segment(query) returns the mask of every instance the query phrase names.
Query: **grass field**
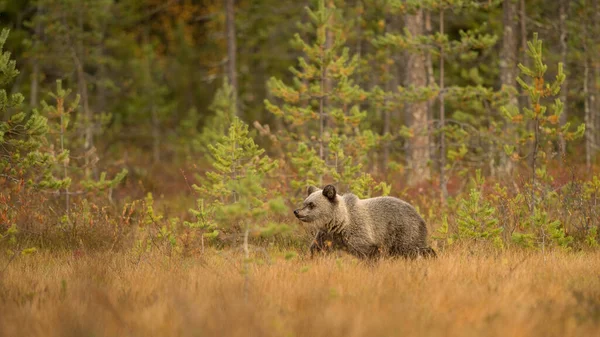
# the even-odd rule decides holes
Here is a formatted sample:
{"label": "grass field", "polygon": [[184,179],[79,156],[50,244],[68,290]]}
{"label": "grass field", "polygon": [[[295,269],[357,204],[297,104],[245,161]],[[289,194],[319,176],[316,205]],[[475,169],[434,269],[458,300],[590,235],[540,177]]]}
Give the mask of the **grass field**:
{"label": "grass field", "polygon": [[479,254],[464,249],[444,253],[436,260],[391,260],[370,266],[347,257],[328,257],[312,260],[299,257],[287,261],[282,254],[271,254],[271,259],[251,266],[247,284],[242,271],[242,256],[212,252],[203,257],[185,258],[170,258],[163,256],[145,256],[140,260],[129,254],[63,255],[41,253],[13,260],[4,270],[8,258],[0,259],[0,321],[0,336],[600,336],[600,253],[568,253],[558,252]]}

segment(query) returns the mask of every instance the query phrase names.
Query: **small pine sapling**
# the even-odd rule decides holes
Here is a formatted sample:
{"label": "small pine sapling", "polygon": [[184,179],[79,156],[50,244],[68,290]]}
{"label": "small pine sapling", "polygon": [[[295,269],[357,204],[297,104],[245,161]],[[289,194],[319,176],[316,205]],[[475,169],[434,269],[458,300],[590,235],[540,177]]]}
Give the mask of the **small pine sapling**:
{"label": "small pine sapling", "polygon": [[61,80],[57,80],[55,92],[51,92],[50,96],[54,102],[52,106],[43,100],[40,114],[47,116],[49,131],[46,137],[46,152],[51,155],[53,168],[57,176],[61,176],[61,180],[53,179],[40,180],[41,187],[57,191],[65,197],[65,211],[69,214],[70,194],[81,194],[83,191],[69,191],[70,186],[80,187],[87,192],[95,193],[106,191],[108,200],[112,202],[112,190],[128,175],[125,168],[111,179],[107,178],[106,172],[101,172],[99,179],[91,179],[86,172],[87,168],[77,164],[70,155],[70,147],[77,136],[72,128],[69,128],[71,114],[77,107],[79,103],[79,96],[67,104],[71,90],[63,89]]}
{"label": "small pine sapling", "polygon": [[249,135],[248,125],[235,116],[227,132],[221,136],[218,142],[207,145],[211,155],[209,161],[212,167],[201,180],[201,184],[192,186],[201,196],[198,202],[199,208],[191,211],[196,218],[195,222],[186,224],[188,227],[200,229],[203,236],[214,237],[220,235],[223,231],[236,233],[252,231],[258,234],[272,233],[272,226],[266,231],[264,226],[259,226],[260,220],[268,217],[269,211],[285,211],[285,206],[282,210],[282,200],[269,194],[265,186],[266,177],[278,167],[278,162],[270,159]]}
{"label": "small pine sapling", "polygon": [[10,31],[4,28],[0,34],[0,86],[0,114],[9,118],[0,122],[0,185],[8,189],[19,188],[24,181],[29,187],[44,187],[39,184],[54,184],[58,179],[52,176],[52,158],[42,150],[46,136],[49,130],[47,118],[35,111],[29,114],[19,110],[24,99],[20,93],[7,94],[7,85],[20,73],[16,68],[16,62],[10,59],[10,53],[2,49]]}
{"label": "small pine sapling", "polygon": [[457,239],[462,240],[466,239],[483,240],[493,243],[495,247],[502,249],[504,246],[501,235],[503,230],[503,226],[500,226],[496,210],[491,203],[484,198],[482,190],[483,182],[481,175],[481,171],[477,169],[476,176],[473,180],[474,186],[470,191],[468,198],[462,199],[458,202],[457,215]]}
{"label": "small pine sapling", "polygon": [[[531,244],[531,234],[535,237],[538,244],[544,249],[548,244],[553,243],[563,248],[568,246],[573,239],[567,236],[565,228],[559,220],[550,220],[544,206],[556,199],[556,194],[551,186],[553,178],[548,173],[546,167],[552,155],[549,148],[561,139],[567,142],[582,137],[585,131],[585,125],[581,123],[575,131],[571,130],[570,122],[561,126],[559,122],[563,109],[563,103],[558,97],[551,103],[547,103],[548,99],[558,96],[565,78],[562,62],[558,64],[556,78],[550,82],[546,82],[545,75],[548,67],[543,61],[542,41],[538,39],[538,34],[534,33],[532,41],[528,41],[527,55],[531,58],[532,68],[519,64],[521,75],[516,79],[522,89],[528,94],[531,107],[524,107],[520,112],[517,106],[508,106],[503,108],[502,113],[507,121],[518,130],[518,136],[516,141],[505,145],[505,151],[513,160],[518,161],[527,158],[530,165],[530,179],[528,195],[530,218],[527,222],[530,232],[527,237],[518,232],[513,234],[514,240]],[[531,149],[529,153],[522,153],[528,144]],[[528,130],[528,124],[533,125],[533,130]],[[523,77],[530,78],[530,83],[526,82]]]}
{"label": "small pine sapling", "polygon": [[175,218],[165,219],[164,215],[157,211],[152,193],[148,193],[141,203],[143,206],[143,214],[136,233],[137,238],[134,245],[133,250],[134,254],[140,258],[145,254],[157,249],[158,251],[169,255],[175,253],[181,253],[182,249],[178,239],[178,229],[179,219]]}
{"label": "small pine sapling", "polygon": [[296,178],[292,178],[292,187],[303,190],[308,183],[316,182],[316,185],[322,185],[324,179],[330,178],[337,184],[349,188],[354,180],[360,176],[372,150],[381,143],[381,136],[369,130],[366,126],[367,112],[361,109],[369,97],[369,93],[356,84],[353,79],[359,65],[358,55],[351,55],[346,43],[340,10],[331,2],[319,0],[315,9],[306,8],[310,20],[303,28],[309,33],[304,38],[299,34],[295,35],[293,43],[303,54],[298,60],[298,66],[290,69],[294,77],[290,85],[275,77],[268,81],[269,93],[281,103],[265,100],[266,109],[283,121],[287,130],[281,132],[280,142],[285,144],[286,160],[296,172]]}
{"label": "small pine sapling", "polygon": [[[531,107],[524,107],[521,112],[517,106],[502,107],[502,112],[507,122],[519,129],[519,135],[515,142],[505,145],[505,151],[513,160],[518,161],[529,157],[531,171],[530,186],[530,210],[533,215],[538,200],[545,195],[540,195],[540,191],[544,194],[541,184],[549,182],[550,176],[546,174],[546,164],[550,157],[546,150],[545,145],[558,141],[560,135],[566,141],[571,141],[583,136],[585,129],[585,124],[580,124],[576,130],[572,132],[570,123],[566,123],[562,126],[558,123],[563,110],[563,104],[557,97],[552,104],[545,104],[544,99],[557,96],[566,77],[563,71],[563,65],[559,62],[556,77],[553,82],[546,82],[545,76],[548,66],[543,62],[542,41],[538,39],[538,34],[534,33],[533,40],[528,42],[527,54],[531,58],[532,68],[519,64],[521,75],[517,77],[517,81],[523,90],[529,95]],[[524,148],[527,143],[531,145],[531,152],[523,155],[516,151],[517,147]],[[533,125],[533,131],[526,130],[528,123]],[[521,76],[530,78],[532,83],[527,83]],[[538,177],[541,181],[537,181]]]}

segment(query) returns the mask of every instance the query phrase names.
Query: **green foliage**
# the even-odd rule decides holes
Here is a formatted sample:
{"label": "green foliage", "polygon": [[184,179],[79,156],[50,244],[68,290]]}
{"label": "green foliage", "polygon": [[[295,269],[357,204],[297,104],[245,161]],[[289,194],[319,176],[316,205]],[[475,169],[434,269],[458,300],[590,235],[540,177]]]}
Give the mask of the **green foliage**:
{"label": "green foliage", "polygon": [[52,175],[51,168],[52,156],[44,152],[42,148],[45,142],[45,138],[49,132],[48,119],[35,111],[29,115],[24,112],[14,112],[20,108],[24,98],[20,93],[7,94],[7,85],[19,74],[16,65],[9,52],[4,51],[3,47],[8,37],[9,31],[4,28],[0,35],[0,115],[9,117],[0,121],[0,182],[7,187],[25,180],[31,187],[51,185],[57,181]]}
{"label": "green foliage", "polygon": [[[411,57],[421,57],[433,66],[444,64],[444,73],[438,69],[427,69],[428,83],[424,86],[414,86],[412,82],[402,86],[393,86],[386,82],[385,90],[375,88],[373,100],[391,112],[410,104],[428,102],[428,123],[411,125],[408,120],[404,122],[408,127],[403,126],[394,136],[411,143],[415,137],[429,137],[430,141],[439,138],[438,168],[443,179],[442,186],[447,186],[447,175],[465,175],[474,163],[480,164],[490,162],[495,153],[485,150],[494,146],[496,137],[489,125],[495,122],[491,110],[506,101],[507,95],[502,91],[494,90],[495,81],[486,81],[482,75],[486,70],[490,52],[498,41],[498,36],[487,23],[470,22],[467,29],[440,29],[449,25],[451,21],[450,17],[468,17],[474,13],[489,13],[500,1],[490,1],[484,4],[479,1],[470,0],[450,1],[431,0],[423,1],[393,1],[388,2],[390,11],[395,15],[415,15],[415,10],[423,10],[429,18],[439,17],[437,32],[434,28],[419,35],[415,35],[406,27],[402,30],[396,29],[391,25],[386,31],[375,35],[371,41],[379,53],[389,53],[382,61],[393,65],[395,53],[408,51]],[[440,104],[444,109],[444,118],[442,122],[441,110]],[[438,86],[443,83],[443,92]]]}
{"label": "green foliage", "polygon": [[[301,2],[284,6],[275,0],[236,1],[237,89],[223,75],[232,60],[227,57],[219,2],[172,1],[166,10],[157,10],[158,1],[120,0],[31,0],[3,2],[0,15],[12,31],[2,30],[0,38],[0,240],[16,253],[33,237],[47,245],[49,232],[72,247],[99,242],[98,246],[117,247],[135,242],[139,251],[180,252],[199,240],[216,244],[241,239],[244,228],[257,243],[278,243],[277,236],[289,233],[290,227],[281,225],[277,216],[304,197],[305,186],[332,183],[363,198],[389,194],[392,186],[403,187],[413,139],[426,136],[430,139],[428,165],[445,173],[448,183],[448,199],[438,203],[434,186],[403,189],[404,198],[429,215],[428,222],[441,245],[482,240],[509,247],[576,249],[598,247],[600,179],[581,175],[578,158],[582,133],[594,141],[588,149],[593,173],[599,126],[593,113],[597,99],[598,28],[594,8],[581,1],[571,3],[567,16],[567,64],[555,66],[563,39],[545,32],[543,48],[537,34],[526,48],[530,59],[522,65],[518,85],[524,107],[506,106],[507,98],[520,95],[513,87],[496,88],[504,60],[496,54],[506,28],[501,0],[413,0],[309,1],[306,13]],[[197,180],[198,200],[185,222],[168,216],[190,206],[183,179],[178,174],[183,165],[209,171]],[[525,4],[529,20],[545,27],[556,23],[558,3],[546,0]],[[424,56],[428,84],[422,87],[406,82],[406,58],[414,55]],[[412,14],[422,8],[424,33],[417,35],[403,29],[403,16]],[[418,127],[410,126],[411,104],[427,103],[427,123]],[[497,177],[498,160],[505,153],[515,161],[513,176]],[[570,143],[573,157],[561,158],[563,167],[556,165],[556,142],[560,137]],[[473,187],[463,181],[479,167],[488,177],[484,188],[479,178]],[[151,191],[166,203],[163,214],[153,199],[130,201]],[[127,216],[116,211],[120,204],[143,205],[144,211],[132,206]],[[120,165],[134,170],[126,186],[113,195],[128,173]],[[253,129],[239,121],[254,125],[265,138],[254,144]],[[522,181],[522,168],[530,165],[530,182]],[[83,146],[90,130],[95,146]],[[445,88],[438,87],[443,63]],[[445,124],[438,117],[442,103],[445,110]],[[568,90],[567,103],[555,97]],[[445,145],[436,140],[444,135]]]}
{"label": "green foliage", "polygon": [[205,206],[205,200],[200,198],[197,202],[197,209],[190,209],[189,211],[195,219],[197,221],[191,222],[185,221],[183,224],[193,230],[200,231],[203,236],[210,239],[213,239],[217,237],[219,233],[217,225],[213,220],[214,214],[214,207],[211,206],[213,205]]}
{"label": "green foliage", "polygon": [[391,186],[381,181],[378,185],[371,175],[367,173],[363,173],[356,179],[351,182],[350,188],[352,192],[360,198],[369,198],[373,196],[373,192],[376,191],[380,192],[380,195],[385,196],[389,195],[391,191]]}
{"label": "green foliage", "polygon": [[159,212],[155,209],[155,202],[152,194],[148,193],[142,203],[144,209],[139,226],[136,230],[136,240],[132,251],[140,258],[145,254],[155,250],[168,254],[177,254],[181,253],[182,248],[178,240],[178,229],[179,219],[175,218],[168,219],[168,221],[163,221],[164,215]]}
{"label": "green foliage", "polygon": [[533,216],[528,221],[527,225],[536,237],[536,246],[544,248],[554,245],[563,249],[568,249],[573,240],[573,237],[567,235],[564,228],[559,220],[551,220],[549,217],[548,212],[539,208],[535,208]]}
{"label": "green foliage", "polygon": [[[508,124],[518,127],[520,136],[515,142],[505,145],[505,151],[516,160],[523,159],[529,155],[519,155],[515,150],[518,146],[525,149],[528,142],[533,144],[532,158],[534,175],[538,158],[548,158],[546,151],[540,146],[551,140],[556,141],[559,135],[563,136],[565,140],[572,141],[582,137],[585,130],[585,125],[581,123],[575,131],[571,131],[570,122],[561,127],[558,122],[563,111],[563,102],[556,98],[551,104],[544,103],[544,99],[557,96],[566,77],[563,70],[563,65],[559,63],[555,80],[547,83],[544,77],[548,67],[543,60],[542,41],[537,38],[539,34],[535,33],[532,41],[528,41],[527,55],[531,58],[533,68],[519,64],[521,75],[517,78],[517,82],[530,98],[531,107],[524,107],[521,112],[516,106],[502,107],[502,112]],[[534,123],[533,131],[528,131],[526,126],[530,123]],[[530,84],[524,80],[523,76],[531,79]]]}
{"label": "green foliage", "polygon": [[87,178],[83,161],[72,158],[70,147],[78,137],[76,128],[69,128],[72,113],[77,109],[80,100],[78,95],[68,103],[71,89],[63,89],[61,80],[57,80],[55,92],[49,94],[55,104],[48,104],[45,100],[41,102],[42,110],[39,114],[47,116],[48,120],[47,148],[45,148],[49,158],[48,163],[56,176],[63,175],[60,180],[51,175],[47,175],[38,183],[39,187],[55,190],[64,190],[67,195],[69,187],[81,187],[90,192],[109,191],[109,200],[111,191],[126,178],[128,171],[124,168],[111,179],[107,178],[107,173],[101,171],[99,179]]}
{"label": "green foliage", "polygon": [[585,239],[586,244],[591,248],[596,248],[599,246],[598,239],[598,226],[595,226],[590,228],[587,235]]}
{"label": "green foliage", "polygon": [[[4,233],[0,233],[0,240],[6,240],[9,246],[16,246],[17,242],[17,240],[16,236],[18,232],[18,230],[15,224],[14,224],[6,228],[6,229]],[[11,255],[15,253],[11,249],[7,252]]]}
{"label": "green foliage", "polygon": [[534,248],[535,246],[535,235],[530,233],[526,233],[514,232],[511,237],[512,242],[516,245],[523,248]]}
{"label": "green foliage", "polygon": [[211,152],[208,146],[219,141],[222,135],[226,133],[236,114],[236,96],[227,78],[224,78],[222,86],[217,91],[211,104],[208,109],[214,113],[205,122],[200,135],[195,131],[197,122],[196,113],[193,111],[188,118],[182,120],[182,123],[189,123],[192,130],[193,134],[184,134],[183,142],[190,143],[193,153],[198,153],[210,156]]}
{"label": "green foliage", "polygon": [[[367,112],[362,110],[362,106],[368,99],[369,93],[360,87],[353,78],[360,63],[357,55],[351,55],[344,34],[344,21],[339,10],[333,6],[333,2],[326,3],[322,0],[317,3],[316,9],[306,8],[310,21],[301,28],[310,33],[307,38],[298,33],[294,35],[293,45],[302,51],[302,56],[298,58],[298,66],[290,69],[294,77],[291,84],[286,84],[280,79],[273,77],[267,83],[271,95],[282,101],[279,105],[269,100],[265,100],[266,109],[286,123],[289,129],[282,134],[287,150],[286,156],[298,175],[290,182],[294,188],[304,188],[308,184],[320,185],[324,178],[331,178],[336,184],[351,187],[355,179],[360,177],[369,153],[381,142],[381,136],[368,129],[366,122]],[[377,184],[373,178],[361,180],[363,184],[370,183],[366,188],[374,188]]]}
{"label": "green foliage", "polygon": [[482,239],[492,241],[497,248],[502,248],[503,244],[500,235],[503,229],[499,224],[496,214],[496,209],[483,199],[480,190],[472,189],[469,195],[468,199],[463,199],[459,202],[459,206],[457,212],[458,234],[458,239]]}
{"label": "green foliage", "polygon": [[320,158],[315,148],[309,147],[306,143],[298,142],[296,151],[291,156],[290,160],[294,168],[296,168],[299,179],[292,180],[291,185],[294,190],[303,190],[308,186],[315,186],[320,184],[320,178],[327,170],[325,161]]}
{"label": "green foliage", "polygon": [[[282,204],[275,196],[269,194],[264,184],[267,176],[277,168],[279,162],[271,160],[249,135],[248,126],[237,117],[233,117],[232,122],[226,134],[221,135],[217,143],[207,145],[211,155],[211,162],[212,170],[207,173],[200,186],[194,184],[193,188],[201,195],[198,202],[199,210],[191,210],[197,221],[187,225],[209,233],[214,237],[223,229],[238,231],[243,228],[257,226],[259,220],[267,217],[270,211],[284,211]],[[274,230],[270,226],[264,229],[269,233]]]}
{"label": "green foliage", "polygon": [[36,252],[38,250],[34,247],[20,248],[17,236],[19,231],[16,225],[12,224],[11,226],[7,227],[3,234],[0,230],[0,243],[5,243],[7,247],[5,252],[10,256],[17,254],[19,254],[23,256],[30,255]]}
{"label": "green foliage", "polygon": [[498,248],[503,248],[503,243],[501,237],[503,229],[499,224],[496,208],[488,201],[484,198],[482,190],[482,184],[481,171],[478,170],[476,176],[473,180],[475,187],[471,189],[468,198],[461,199],[458,203],[458,208],[456,213],[458,229],[457,238],[458,240],[466,239],[485,240],[493,243]]}

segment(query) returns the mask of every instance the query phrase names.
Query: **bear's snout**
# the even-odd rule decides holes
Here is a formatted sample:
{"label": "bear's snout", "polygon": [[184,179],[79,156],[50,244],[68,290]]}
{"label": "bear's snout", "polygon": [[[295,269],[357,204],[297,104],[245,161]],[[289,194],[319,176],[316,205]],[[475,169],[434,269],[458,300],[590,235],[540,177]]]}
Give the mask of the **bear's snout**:
{"label": "bear's snout", "polygon": [[294,214],[297,218],[299,215],[299,209],[298,211],[297,209],[293,211]]}

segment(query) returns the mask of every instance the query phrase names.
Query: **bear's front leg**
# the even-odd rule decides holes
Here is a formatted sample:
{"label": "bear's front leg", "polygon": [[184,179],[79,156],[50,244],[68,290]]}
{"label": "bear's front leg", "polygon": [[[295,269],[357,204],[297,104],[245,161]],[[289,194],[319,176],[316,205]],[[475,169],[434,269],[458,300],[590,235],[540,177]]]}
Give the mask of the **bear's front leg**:
{"label": "bear's front leg", "polygon": [[327,247],[326,246],[326,237],[327,233],[323,231],[319,230],[316,235],[311,244],[310,247],[311,258],[313,258],[315,254],[322,252],[324,252]]}
{"label": "bear's front leg", "polygon": [[316,235],[312,242],[310,247],[311,257],[318,253],[329,253],[336,249],[343,249],[346,247],[344,238],[339,234],[331,233],[321,230],[319,230]]}

